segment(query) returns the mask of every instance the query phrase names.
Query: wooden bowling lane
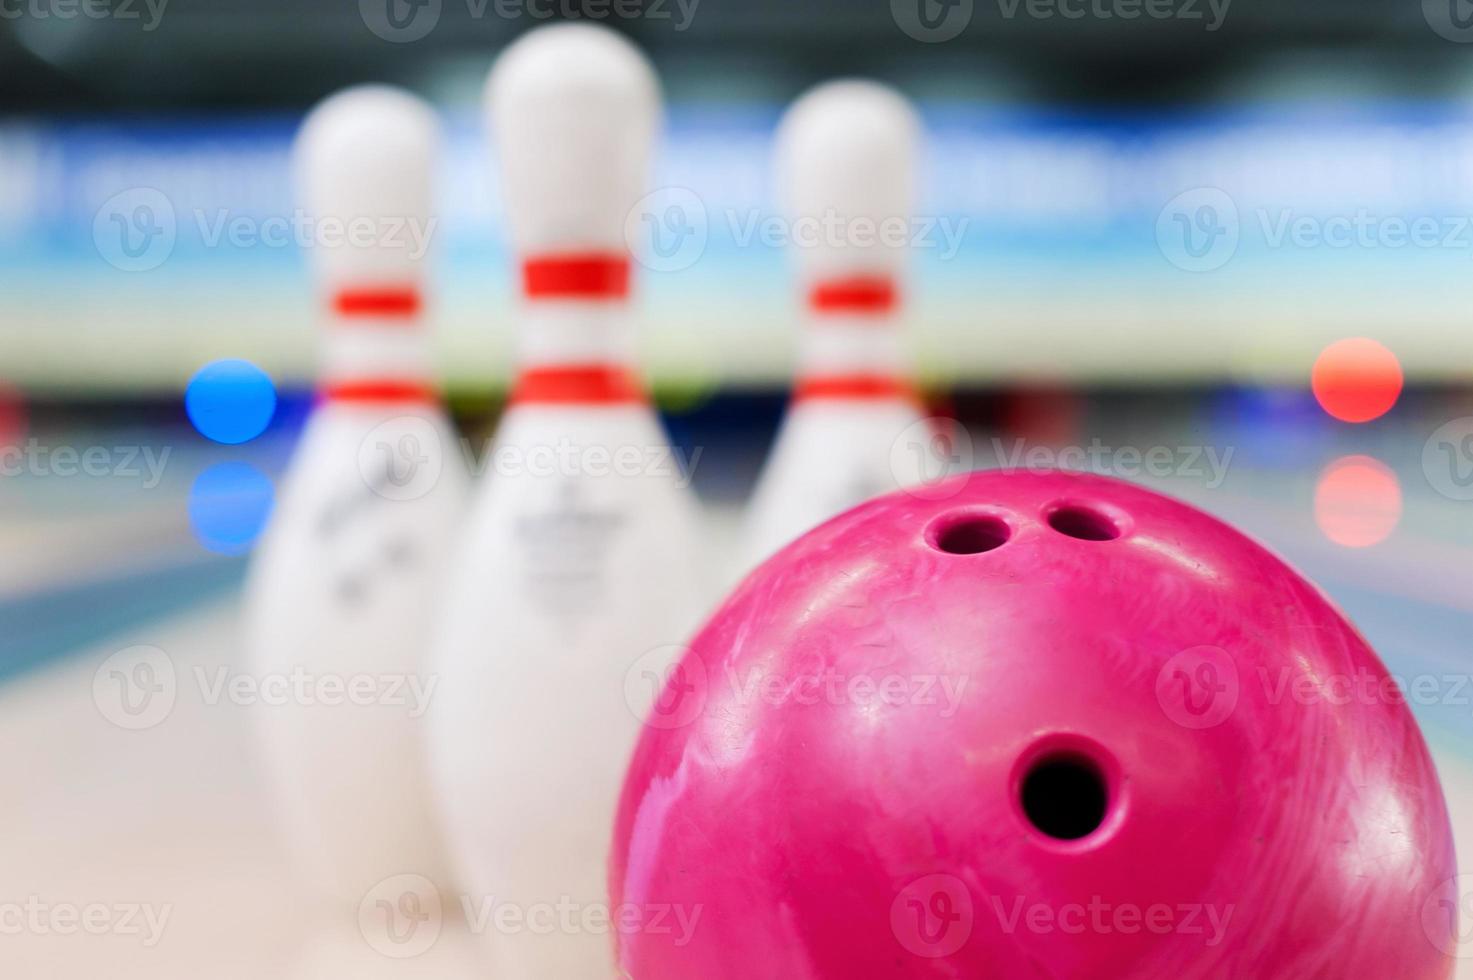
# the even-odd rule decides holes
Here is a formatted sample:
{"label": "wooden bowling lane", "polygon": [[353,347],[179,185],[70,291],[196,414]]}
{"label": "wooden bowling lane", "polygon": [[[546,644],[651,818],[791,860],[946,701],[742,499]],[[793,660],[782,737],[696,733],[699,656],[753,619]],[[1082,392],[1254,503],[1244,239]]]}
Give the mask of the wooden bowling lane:
{"label": "wooden bowling lane", "polygon": [[[117,703],[101,703],[94,695],[94,677],[115,651],[143,643],[160,649],[179,672],[231,662],[234,608],[215,605],[195,610],[178,619],[127,629],[111,640],[0,688],[0,716],[15,742],[31,749],[8,757],[9,785],[27,788],[6,798],[0,822],[8,830],[0,842],[11,902],[34,898],[53,907],[102,905],[151,909],[158,927],[147,926],[148,915],[135,914],[139,935],[23,934],[6,939],[8,971],[20,976],[144,978],[198,975],[248,979],[279,968],[280,938],[290,934],[301,903],[289,886],[288,868],[266,830],[265,800],[255,781],[252,755],[239,711],[205,705],[188,682],[169,716],[155,727],[131,732],[108,719]],[[250,943],[252,934],[278,937],[278,942]],[[125,931],[121,912],[115,933]]]}
{"label": "wooden bowling lane", "polygon": [[[216,446],[180,424],[156,424],[148,420],[159,413],[119,412],[120,420],[84,425],[71,418],[41,422],[28,434],[23,455],[6,455],[7,470],[0,477],[0,553],[19,557],[0,568],[0,682],[85,647],[104,636],[173,614],[238,587],[245,564],[243,556],[216,553],[203,546],[191,519],[194,487],[199,476],[218,464],[248,462],[274,474],[291,443],[290,433],[273,433],[245,447]],[[88,460],[100,452],[103,464],[99,470],[54,462],[62,449]]]}
{"label": "wooden bowling lane", "polygon": [[[380,956],[364,943],[354,916],[317,906],[296,881],[271,823],[248,729],[250,706],[211,702],[210,689],[222,674],[239,670],[236,602],[207,603],[175,618],[129,629],[109,640],[0,687],[0,726],[6,744],[27,746],[7,756],[4,784],[24,789],[0,800],[0,864],[5,870],[4,902],[55,924],[0,937],[5,976],[139,980],[252,980],[277,975],[304,978],[456,978],[477,976],[465,929],[451,920],[429,954],[407,961]],[[100,691],[93,686],[111,656],[138,643],[154,647],[166,657],[177,689],[172,708],[141,731],[119,727],[120,704],[105,682]],[[107,908],[108,932],[63,934],[67,909]]]}
{"label": "wooden bowling lane", "polygon": [[9,626],[0,632],[0,681],[85,646],[100,636],[174,613],[208,597],[236,588],[241,578],[244,560],[205,552],[189,527],[184,499],[165,496],[107,512],[71,505],[44,512],[8,511],[0,521],[0,553],[25,557],[0,567],[0,620]]}

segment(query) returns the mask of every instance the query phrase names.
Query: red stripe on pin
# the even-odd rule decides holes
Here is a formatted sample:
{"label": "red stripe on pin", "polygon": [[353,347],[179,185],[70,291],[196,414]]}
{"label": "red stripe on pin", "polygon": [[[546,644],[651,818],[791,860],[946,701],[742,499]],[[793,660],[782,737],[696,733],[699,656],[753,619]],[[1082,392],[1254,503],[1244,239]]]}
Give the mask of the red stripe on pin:
{"label": "red stripe on pin", "polygon": [[547,256],[527,259],[523,267],[524,294],[529,298],[540,299],[562,298],[571,299],[620,299],[628,296],[630,281],[630,264],[627,256],[610,253],[590,253]]}
{"label": "red stripe on pin", "polygon": [[521,373],[514,387],[510,402],[514,405],[538,404],[543,405],[602,405],[640,403],[644,401],[644,394],[638,378],[628,368],[611,365],[579,365],[527,369]]}
{"label": "red stripe on pin", "polygon": [[895,308],[898,302],[898,291],[892,279],[877,277],[857,277],[850,279],[821,282],[812,287],[809,298],[811,308],[818,312],[879,314],[889,312]]}
{"label": "red stripe on pin", "polygon": [[798,401],[832,399],[859,400],[874,400],[901,399],[911,401],[920,401],[912,385],[903,378],[887,375],[852,374],[848,375],[814,376],[799,379],[794,388],[794,399]]}
{"label": "red stripe on pin", "polygon": [[333,383],[325,387],[322,396],[331,401],[365,403],[422,403],[435,401],[437,397],[435,390],[428,384],[422,382],[387,380],[369,380]]}
{"label": "red stripe on pin", "polygon": [[337,314],[347,317],[413,317],[421,312],[422,302],[419,291],[412,287],[347,288],[333,296],[333,308]]}

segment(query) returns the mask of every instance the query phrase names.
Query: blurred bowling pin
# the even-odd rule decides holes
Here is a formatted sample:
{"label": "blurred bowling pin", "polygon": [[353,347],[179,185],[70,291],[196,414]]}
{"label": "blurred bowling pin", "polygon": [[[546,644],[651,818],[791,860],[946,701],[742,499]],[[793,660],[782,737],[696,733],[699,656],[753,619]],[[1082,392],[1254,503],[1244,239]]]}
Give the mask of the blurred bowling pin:
{"label": "blurred bowling pin", "polygon": [[[792,246],[807,307],[794,395],[754,494],[743,541],[745,571],[815,525],[871,497],[923,479],[928,430],[924,411],[912,388],[897,317],[913,204],[913,174],[920,124],[910,104],[894,89],[869,81],[847,80],[824,84],[804,95],[789,109],[779,127],[776,151],[778,193],[794,229]],[[799,229],[839,229],[799,235]]]}
{"label": "blurred bowling pin", "polygon": [[[626,311],[631,268],[623,232],[626,218],[645,191],[650,153],[661,113],[657,79],[644,57],[619,35],[598,26],[576,24],[539,28],[503,53],[488,78],[487,103],[524,295],[520,372],[493,448],[492,477],[480,488],[453,583],[437,662],[442,688],[431,715],[432,763],[457,870],[466,889],[467,920],[489,938],[499,979],[611,977],[613,938],[597,917],[607,913],[606,862],[617,795],[642,719],[629,691],[652,695],[697,613],[696,512],[668,440],[632,368]],[[491,904],[513,907],[527,925],[500,929],[484,920]],[[572,907],[572,924],[553,909]]]}
{"label": "blurred bowling pin", "polygon": [[430,108],[406,92],[377,86],[352,89],[328,99],[309,116],[298,138],[296,164],[304,208],[318,231],[312,255],[332,309],[326,340],[322,398],[308,419],[251,573],[246,621],[253,669],[268,696],[272,685],[286,703],[260,705],[259,735],[289,837],[308,872],[329,893],[356,904],[381,879],[405,872],[444,882],[444,861],[436,833],[423,748],[423,701],[434,692],[423,662],[453,538],[470,487],[455,436],[433,393],[421,317],[421,251],[431,228],[432,177],[439,149],[438,123]]}

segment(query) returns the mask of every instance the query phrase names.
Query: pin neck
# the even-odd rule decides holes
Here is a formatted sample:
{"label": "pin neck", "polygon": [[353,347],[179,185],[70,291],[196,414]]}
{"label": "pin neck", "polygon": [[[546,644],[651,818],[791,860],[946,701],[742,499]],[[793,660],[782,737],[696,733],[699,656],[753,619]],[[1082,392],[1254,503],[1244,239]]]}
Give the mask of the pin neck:
{"label": "pin neck", "polygon": [[513,406],[541,405],[546,406],[607,406],[644,404],[647,400],[641,383],[634,370],[626,365],[606,363],[571,364],[527,366],[522,369],[513,388],[509,404]]}
{"label": "pin neck", "polygon": [[861,276],[820,281],[809,288],[807,324],[800,334],[799,367],[793,395],[797,401],[834,400],[857,401],[917,401],[909,376],[908,359],[898,327],[899,292],[893,279],[876,276]]}
{"label": "pin neck", "polygon": [[381,405],[430,404],[438,401],[438,394],[434,387],[427,382],[401,381],[383,379],[375,380],[330,382],[321,389],[320,396],[322,400],[340,404]]}
{"label": "pin neck", "polygon": [[632,339],[626,321],[631,272],[627,255],[589,252],[537,256],[524,260],[520,369],[511,396],[511,405],[607,406],[645,403],[645,393],[633,365]]}
{"label": "pin neck", "polygon": [[614,302],[627,300],[630,286],[630,264],[627,255],[601,252],[578,252],[533,256],[524,260],[522,271],[523,294],[530,301],[571,301]]}
{"label": "pin neck", "polygon": [[796,402],[830,401],[891,402],[897,401],[918,404],[920,399],[912,384],[905,378],[892,374],[851,373],[801,375],[795,384],[793,396]]}
{"label": "pin neck", "polygon": [[324,348],[321,397],[332,402],[358,404],[396,404],[433,402],[436,398],[428,353],[420,327],[422,323],[423,298],[419,288],[402,284],[377,287],[353,287],[337,290],[329,300],[329,326]]}
{"label": "pin neck", "polygon": [[332,299],[332,310],[344,325],[370,320],[402,321],[404,325],[413,326],[422,311],[423,302],[420,291],[415,286],[387,286],[383,287],[354,287],[342,289],[335,293]]}
{"label": "pin neck", "polygon": [[810,310],[820,316],[827,314],[882,317],[891,314],[899,307],[899,291],[893,278],[882,276],[862,275],[818,281],[810,288],[808,298]]}

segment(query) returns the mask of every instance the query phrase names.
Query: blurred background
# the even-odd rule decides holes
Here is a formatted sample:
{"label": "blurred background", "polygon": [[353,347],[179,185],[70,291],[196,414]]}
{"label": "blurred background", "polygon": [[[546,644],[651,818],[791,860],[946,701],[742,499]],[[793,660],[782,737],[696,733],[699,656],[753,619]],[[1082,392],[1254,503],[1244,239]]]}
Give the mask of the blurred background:
{"label": "blurred background", "polygon": [[[638,270],[641,358],[676,441],[700,454],[694,483],[711,508],[713,551],[728,537],[785,405],[800,306],[783,248],[753,232],[752,218],[776,214],[768,163],[773,127],[784,106],[810,85],[837,75],[866,74],[894,83],[918,102],[929,130],[906,321],[918,375],[937,415],[959,419],[969,436],[960,462],[973,466],[1076,465],[1160,486],[1239,524],[1299,564],[1347,609],[1401,680],[1434,679],[1415,704],[1461,814],[1473,755],[1473,222],[1473,11],[1461,0],[632,0],[0,0],[0,703],[13,776],[0,803],[0,901],[171,905],[175,917],[154,946],[122,933],[14,931],[0,915],[0,967],[9,976],[259,976],[296,955],[296,895],[265,815],[239,710],[207,705],[190,671],[234,658],[239,581],[313,391],[320,304],[294,233],[288,146],[305,110],[344,85],[394,81],[431,98],[448,128],[430,309],[447,396],[472,448],[492,431],[514,363],[515,284],[478,105],[487,66],[508,41],[549,19],[586,14],[630,35],[658,65],[669,114],[655,185],[685,203],[696,233],[675,253]],[[192,378],[219,360],[246,360],[268,378],[264,427],[233,435],[192,424],[184,400]],[[170,710],[144,724],[123,723],[94,683],[108,658],[141,645],[166,653]]]}

